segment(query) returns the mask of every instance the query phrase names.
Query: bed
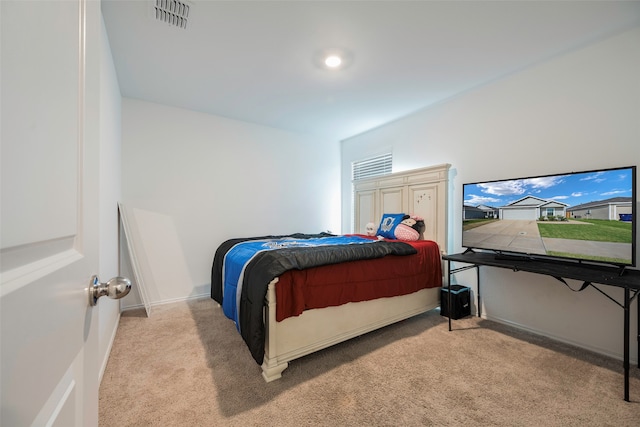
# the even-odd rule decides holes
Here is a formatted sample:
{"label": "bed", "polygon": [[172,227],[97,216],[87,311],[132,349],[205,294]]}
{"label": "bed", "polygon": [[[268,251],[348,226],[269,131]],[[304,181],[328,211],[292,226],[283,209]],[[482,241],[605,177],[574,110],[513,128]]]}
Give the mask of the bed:
{"label": "bed", "polygon": [[[234,312],[236,325],[255,361],[261,366],[263,378],[268,382],[279,379],[290,361],[346,340],[439,307],[439,297],[443,279],[441,256],[446,246],[446,201],[449,165],[441,165],[358,182],[354,187],[356,195],[356,209],[355,233],[347,236],[315,235],[267,236],[231,239],[221,244],[215,254],[212,269],[211,296],[227,311]],[[415,212],[425,220],[424,240],[408,241],[364,235],[364,221],[370,217],[380,222],[384,212]],[[255,249],[258,255],[240,269],[237,288],[224,288],[228,273],[224,261],[230,250],[240,245],[276,245],[268,250]],[[320,244],[320,249],[297,243],[332,238],[354,239],[351,243]],[[321,259],[301,262],[301,254],[318,254]],[[363,194],[377,200],[367,205],[357,202]],[[280,247],[282,240],[292,242],[293,247]],[[342,258],[342,252],[348,252],[350,258]],[[229,301],[235,293],[236,301]],[[401,197],[394,196],[399,190]]]}

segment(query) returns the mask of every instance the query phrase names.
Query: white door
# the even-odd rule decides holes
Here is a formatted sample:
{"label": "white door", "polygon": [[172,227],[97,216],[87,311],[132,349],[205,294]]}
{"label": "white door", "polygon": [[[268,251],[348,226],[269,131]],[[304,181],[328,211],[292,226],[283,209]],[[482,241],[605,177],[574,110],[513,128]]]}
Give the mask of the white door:
{"label": "white door", "polygon": [[99,14],[99,3],[85,0],[65,1],[21,1],[1,0],[0,4],[2,85],[1,132],[1,256],[0,305],[1,319],[1,426],[97,426],[98,398],[98,365],[97,310],[88,305],[87,287],[98,266],[98,111],[99,92],[85,70],[96,66],[85,45],[87,30],[85,26],[87,15],[94,21]]}

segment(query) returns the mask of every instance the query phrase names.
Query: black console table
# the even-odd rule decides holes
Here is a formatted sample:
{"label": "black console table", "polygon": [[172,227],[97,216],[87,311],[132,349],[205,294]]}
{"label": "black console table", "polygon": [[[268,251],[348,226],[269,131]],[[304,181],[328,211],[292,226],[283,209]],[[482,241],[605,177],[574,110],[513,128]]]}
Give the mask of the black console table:
{"label": "black console table", "polygon": [[[480,266],[488,266],[509,269],[513,271],[524,271],[553,277],[567,285],[564,279],[571,279],[583,281],[580,291],[590,286],[624,309],[624,400],[629,402],[629,361],[630,309],[631,303],[638,295],[640,291],[640,270],[619,268],[612,266],[598,265],[579,262],[564,262],[516,256],[503,255],[486,252],[468,251],[464,253],[449,255],[443,255],[443,259],[447,261],[447,271],[448,276],[447,287],[450,286],[452,274],[476,267],[477,275],[477,298],[478,316],[481,317]],[[619,302],[593,284],[605,285],[619,287],[624,289],[624,303]],[[640,350],[640,302],[638,306],[638,332],[637,341]],[[450,267],[452,262],[460,262],[468,265],[454,268]],[[451,320],[449,316],[449,330],[451,330]],[[640,351],[639,353],[639,368],[640,366]]]}

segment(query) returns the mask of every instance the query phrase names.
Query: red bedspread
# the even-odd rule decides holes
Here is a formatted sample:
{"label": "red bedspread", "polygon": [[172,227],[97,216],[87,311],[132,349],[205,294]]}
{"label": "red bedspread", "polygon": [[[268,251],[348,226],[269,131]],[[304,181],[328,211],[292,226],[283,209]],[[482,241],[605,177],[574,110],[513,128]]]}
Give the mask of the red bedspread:
{"label": "red bedspread", "polygon": [[441,256],[438,245],[434,241],[427,240],[423,241],[407,242],[418,250],[418,254],[406,256],[388,256],[379,259],[356,261],[301,270],[290,270],[281,275],[276,286],[276,320],[280,321],[290,317],[299,315],[305,310],[333,306],[385,297],[398,296],[412,293],[422,289],[442,286]]}

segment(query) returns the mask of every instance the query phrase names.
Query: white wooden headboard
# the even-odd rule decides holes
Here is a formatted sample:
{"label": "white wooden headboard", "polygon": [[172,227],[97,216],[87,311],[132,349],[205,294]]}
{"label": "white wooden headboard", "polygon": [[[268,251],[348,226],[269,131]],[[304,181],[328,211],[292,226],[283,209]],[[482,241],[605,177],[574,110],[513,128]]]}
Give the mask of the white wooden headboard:
{"label": "white wooden headboard", "polygon": [[424,218],[425,226],[424,239],[437,241],[442,252],[447,252],[448,184],[450,163],[433,166],[365,179],[353,181],[354,193],[354,233],[365,234],[366,223],[372,222],[378,226],[383,213],[399,213],[414,214]]}

